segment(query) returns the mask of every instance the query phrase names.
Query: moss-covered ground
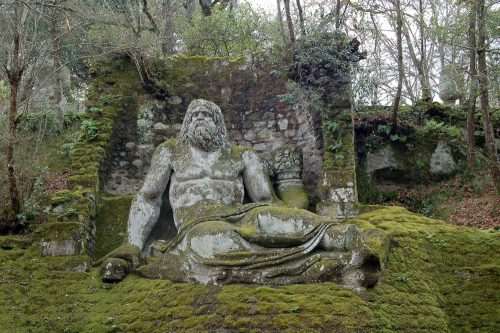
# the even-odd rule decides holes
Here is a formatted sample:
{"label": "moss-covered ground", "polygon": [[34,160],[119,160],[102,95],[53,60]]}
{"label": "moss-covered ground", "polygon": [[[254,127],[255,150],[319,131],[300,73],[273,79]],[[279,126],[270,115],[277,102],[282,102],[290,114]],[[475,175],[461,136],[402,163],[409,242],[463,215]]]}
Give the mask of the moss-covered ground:
{"label": "moss-covered ground", "polygon": [[[73,267],[79,257],[39,257],[39,246],[25,249],[26,243],[7,242],[3,237],[0,246],[0,332],[284,332],[500,332],[499,292],[500,288],[500,236],[498,232],[456,227],[412,213],[397,207],[375,207],[352,220],[365,230],[382,229],[392,236],[391,252],[386,264],[383,279],[374,289],[360,294],[344,289],[333,283],[276,287],[245,285],[231,285],[220,287],[175,283],[164,280],[150,280],[131,275],[119,284],[105,284],[100,281],[97,268],[86,272],[68,272],[64,267]],[[101,210],[113,207],[114,211],[125,208],[129,199],[110,198],[104,200]],[[112,213],[97,222],[97,228],[120,233],[105,224],[117,221]],[[105,245],[97,244],[98,248],[105,252]],[[97,242],[108,242],[105,237]]]}

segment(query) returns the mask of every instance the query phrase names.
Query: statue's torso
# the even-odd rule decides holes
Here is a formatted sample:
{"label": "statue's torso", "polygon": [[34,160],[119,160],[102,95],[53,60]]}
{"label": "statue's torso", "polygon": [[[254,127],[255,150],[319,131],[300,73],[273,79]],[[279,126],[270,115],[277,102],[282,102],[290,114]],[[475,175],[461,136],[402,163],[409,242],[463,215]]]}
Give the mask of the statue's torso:
{"label": "statue's torso", "polygon": [[169,191],[170,203],[174,213],[174,218],[177,228],[189,218],[211,215],[227,206],[234,206],[243,202],[244,194],[244,187],[242,175],[244,164],[243,159],[233,156],[228,152],[203,152],[195,148],[185,147],[173,160]]}

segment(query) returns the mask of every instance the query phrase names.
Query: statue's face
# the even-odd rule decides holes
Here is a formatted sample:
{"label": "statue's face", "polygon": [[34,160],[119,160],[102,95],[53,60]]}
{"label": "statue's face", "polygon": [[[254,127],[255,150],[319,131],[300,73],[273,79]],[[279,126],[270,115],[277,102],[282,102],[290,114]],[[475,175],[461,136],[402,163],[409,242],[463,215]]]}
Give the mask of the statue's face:
{"label": "statue's face", "polygon": [[214,120],[212,111],[207,108],[203,106],[199,106],[193,110],[191,122],[188,129],[188,135],[191,140],[192,144],[203,150],[212,150],[210,147],[213,145],[215,140],[217,140],[216,136],[217,134],[217,127]]}
{"label": "statue's face", "polygon": [[191,126],[200,126],[205,125],[208,127],[216,126],[214,120],[212,116],[212,112],[207,108],[203,106],[199,106],[193,111],[192,115]]}
{"label": "statue's face", "polygon": [[180,136],[181,140],[189,146],[197,148],[201,150],[213,152],[223,148],[231,147],[227,137],[223,116],[219,107],[213,103],[202,99],[198,99],[191,102],[189,106],[181,128]]}

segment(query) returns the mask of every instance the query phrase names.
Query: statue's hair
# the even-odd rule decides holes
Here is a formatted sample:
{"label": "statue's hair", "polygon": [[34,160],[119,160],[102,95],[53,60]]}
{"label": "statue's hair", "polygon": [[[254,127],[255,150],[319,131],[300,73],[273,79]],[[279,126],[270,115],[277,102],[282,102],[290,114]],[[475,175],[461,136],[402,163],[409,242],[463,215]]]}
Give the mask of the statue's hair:
{"label": "statue's hair", "polygon": [[202,106],[206,107],[210,112],[216,126],[216,132],[212,134],[214,134],[214,141],[213,146],[214,150],[225,149],[230,148],[230,143],[228,137],[223,115],[219,106],[212,102],[207,100],[201,99],[194,99],[189,105],[181,127],[180,134],[180,138],[181,142],[191,145],[191,139],[189,136],[189,127],[192,121],[194,111],[197,107]]}

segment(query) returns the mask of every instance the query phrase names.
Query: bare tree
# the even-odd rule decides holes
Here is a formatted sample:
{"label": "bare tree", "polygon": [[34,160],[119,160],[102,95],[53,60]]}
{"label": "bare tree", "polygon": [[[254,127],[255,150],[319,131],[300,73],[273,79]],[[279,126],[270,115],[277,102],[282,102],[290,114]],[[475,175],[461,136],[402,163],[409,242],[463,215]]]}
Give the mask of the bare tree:
{"label": "bare tree", "polygon": [[21,82],[25,69],[25,63],[22,54],[22,40],[21,31],[22,19],[24,7],[19,1],[14,2],[13,25],[13,39],[12,48],[8,55],[8,59],[4,66],[10,86],[10,98],[8,135],[7,156],[7,167],[9,186],[9,192],[10,208],[12,213],[10,217],[13,221],[11,226],[8,226],[13,230],[17,229],[17,221],[14,220],[21,208],[14,163],[14,151],[17,133],[17,127],[20,119],[18,113],[18,101]]}
{"label": "bare tree", "polygon": [[475,31],[476,27],[476,1],[470,0],[469,4],[470,8],[469,17],[468,38],[469,56],[469,72],[470,80],[469,95],[467,107],[467,161],[469,170],[473,170],[475,166],[475,148],[474,125],[474,115],[476,106],[477,90],[477,81],[476,56],[476,35]]}
{"label": "bare tree", "polygon": [[61,104],[63,97],[63,88],[61,71],[62,67],[61,37],[61,31],[60,27],[61,21],[61,11],[59,7],[61,4],[61,0],[53,0],[50,16],[50,28],[52,43],[51,42],[52,50],[52,56],[53,74],[55,77],[55,81],[53,94],[54,98],[54,102],[57,114],[58,125],[61,130],[64,123],[64,116]]}
{"label": "bare tree", "polygon": [[494,134],[489,111],[489,100],[488,81],[486,57],[486,32],[485,27],[486,13],[485,0],[477,0],[477,20],[478,42],[477,50],[478,64],[478,72],[480,95],[481,112],[482,116],[483,128],[485,135],[485,141],[489,159],[491,172],[496,188],[497,194],[500,194],[500,173],[498,165]]}
{"label": "bare tree", "polygon": [[161,35],[162,41],[162,50],[164,55],[170,55],[174,53],[175,45],[176,42],[175,37],[174,26],[173,22],[174,18],[174,8],[172,0],[163,0],[163,18],[164,22],[162,36]]}
{"label": "bare tree", "polygon": [[394,131],[397,130],[398,124],[398,112],[401,96],[404,72],[403,61],[402,36],[402,28],[403,22],[401,10],[401,5],[400,0],[395,0],[396,22],[396,28],[397,50],[398,78],[398,83],[396,93],[393,104],[392,119],[392,127]]}
{"label": "bare tree", "polygon": [[279,24],[280,32],[281,35],[283,39],[283,43],[286,44],[287,44],[286,34],[285,33],[283,23],[282,11],[281,6],[281,1],[283,0],[277,0],[277,19]]}
{"label": "bare tree", "polygon": [[306,35],[305,24],[304,18],[303,11],[300,1],[301,0],[296,0],[297,11],[299,16],[299,21],[302,35]]}
{"label": "bare tree", "polygon": [[296,40],[295,35],[292,18],[291,16],[290,5],[290,0],[284,0],[285,13],[288,27],[290,39],[291,43],[294,44]]}

